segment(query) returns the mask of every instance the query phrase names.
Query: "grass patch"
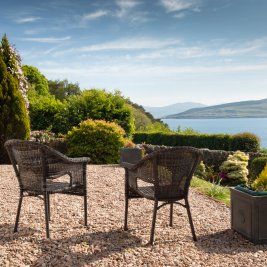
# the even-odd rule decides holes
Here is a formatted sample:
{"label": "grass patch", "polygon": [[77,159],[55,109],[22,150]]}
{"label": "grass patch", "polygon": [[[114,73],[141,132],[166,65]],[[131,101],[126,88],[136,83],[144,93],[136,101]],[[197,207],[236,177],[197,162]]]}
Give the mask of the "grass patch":
{"label": "grass patch", "polygon": [[225,187],[219,185],[219,183],[211,183],[199,178],[195,177],[194,176],[191,182],[191,186],[195,188],[202,193],[208,196],[220,201],[224,203],[228,206],[230,206],[230,192],[229,188]]}

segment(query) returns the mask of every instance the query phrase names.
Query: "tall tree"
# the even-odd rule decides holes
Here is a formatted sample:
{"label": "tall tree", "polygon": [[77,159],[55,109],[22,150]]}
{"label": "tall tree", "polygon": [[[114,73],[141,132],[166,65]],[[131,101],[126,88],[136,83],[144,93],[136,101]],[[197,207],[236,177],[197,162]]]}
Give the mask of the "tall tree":
{"label": "tall tree", "polygon": [[25,101],[19,88],[19,81],[16,75],[12,64],[16,64],[16,62],[10,63],[10,59],[15,60],[13,57],[8,54],[8,50],[11,55],[12,51],[9,45],[6,35],[5,35],[2,40],[0,48],[0,162],[4,163],[7,162],[7,156],[6,152],[4,148],[4,144],[6,140],[14,138],[21,139],[25,139],[29,137],[30,131],[30,127],[28,113],[27,113]]}

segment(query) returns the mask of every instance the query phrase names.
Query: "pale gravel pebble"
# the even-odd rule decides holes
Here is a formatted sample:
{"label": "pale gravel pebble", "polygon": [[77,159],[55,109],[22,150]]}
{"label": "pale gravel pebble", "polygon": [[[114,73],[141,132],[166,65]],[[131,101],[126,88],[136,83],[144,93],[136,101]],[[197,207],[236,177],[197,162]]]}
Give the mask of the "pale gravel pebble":
{"label": "pale gravel pebble", "polygon": [[252,266],[267,267],[267,245],[254,245],[230,229],[230,211],[228,207],[202,195],[194,189],[190,189],[190,202],[193,219],[198,239],[198,242],[193,242],[186,212],[182,207],[175,207],[173,228],[168,227],[168,221],[169,209],[166,207],[158,211],[155,235],[155,243],[153,247],[147,245],[149,238],[153,205],[152,201],[142,199],[130,201],[129,212],[129,231],[123,232],[124,210],[124,169],[114,166],[102,166],[88,165],[88,215],[89,225],[87,229],[83,225],[83,202],[81,197],[61,195],[52,195],[51,200],[51,240],[45,239],[44,209],[42,201],[35,198],[25,198],[23,203],[18,233],[13,234],[13,230],[17,207],[19,192],[18,184],[11,165],[0,165],[0,266],[71,266],[166,266],[194,266],[199,267],[212,266],[216,267],[233,266]]}

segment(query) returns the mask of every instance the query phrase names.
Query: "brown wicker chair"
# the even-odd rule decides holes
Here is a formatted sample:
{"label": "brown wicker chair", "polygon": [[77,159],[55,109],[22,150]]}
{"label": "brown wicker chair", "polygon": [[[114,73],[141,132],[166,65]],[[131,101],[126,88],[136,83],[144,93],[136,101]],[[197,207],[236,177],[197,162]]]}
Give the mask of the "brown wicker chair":
{"label": "brown wicker chair", "polygon": [[[146,198],[154,201],[154,207],[150,239],[149,244],[153,245],[156,218],[157,210],[170,203],[170,226],[173,226],[173,204],[178,204],[186,208],[193,237],[193,240],[196,241],[196,237],[190,210],[188,199],[188,193],[190,182],[196,167],[201,158],[202,154],[198,149],[190,147],[177,147],[175,148],[169,148],[164,150],[156,151],[146,156],[137,163],[136,164],[132,164],[124,162],[120,164],[125,168],[125,215],[124,230],[127,230],[128,205],[129,199],[136,198]],[[178,201],[184,200],[185,204]],[[164,202],[159,206],[159,201]]]}
{"label": "brown wicker chair", "polygon": [[[20,213],[23,197],[28,196],[43,196],[45,209],[46,235],[48,239],[50,236],[49,231],[50,209],[50,194],[59,193],[75,195],[79,195],[84,197],[84,222],[87,227],[87,200],[86,177],[86,164],[91,160],[88,158],[70,158],[47,146],[39,143],[14,139],[5,142],[5,146],[7,150],[18,180],[20,189],[20,195],[16,219],[15,223],[14,232],[17,232]],[[67,181],[59,181],[62,177],[67,179]]]}

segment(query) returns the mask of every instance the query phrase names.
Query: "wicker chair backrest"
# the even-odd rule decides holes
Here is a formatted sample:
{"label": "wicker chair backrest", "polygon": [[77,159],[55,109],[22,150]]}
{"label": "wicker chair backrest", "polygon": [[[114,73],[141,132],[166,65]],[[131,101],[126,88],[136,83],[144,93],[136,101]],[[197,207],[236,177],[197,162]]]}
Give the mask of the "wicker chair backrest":
{"label": "wicker chair backrest", "polygon": [[154,152],[145,157],[139,164],[138,171],[138,178],[139,178],[146,182],[154,184],[156,197],[163,198],[165,197],[172,198],[176,196],[187,195],[190,183],[191,180],[196,167],[200,160],[202,155],[201,151],[195,148],[189,147],[177,147]]}
{"label": "wicker chair backrest", "polygon": [[42,191],[45,185],[46,179],[52,176],[53,172],[58,174],[58,171],[55,166],[57,166],[57,162],[61,160],[57,156],[57,152],[54,150],[44,145],[39,143],[21,140],[9,140],[4,144],[7,150],[12,163],[16,173],[21,189],[31,191]]}

